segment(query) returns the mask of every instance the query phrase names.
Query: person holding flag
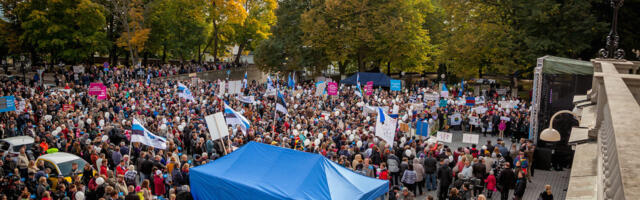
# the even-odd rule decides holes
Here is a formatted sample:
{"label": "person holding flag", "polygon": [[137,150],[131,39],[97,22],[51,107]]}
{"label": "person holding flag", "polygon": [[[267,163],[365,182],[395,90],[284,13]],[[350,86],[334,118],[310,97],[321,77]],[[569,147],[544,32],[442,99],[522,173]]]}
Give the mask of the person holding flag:
{"label": "person holding flag", "polygon": [[359,74],[357,74],[356,83],[357,88],[356,88],[357,90],[355,92],[356,95],[362,98],[363,98],[363,89],[362,91],[361,86],[359,78]]}
{"label": "person holding flag", "polygon": [[462,79],[460,84],[461,84],[460,90],[458,94],[458,96],[462,97],[464,93],[464,79]]}
{"label": "person holding flag", "polygon": [[131,142],[136,142],[159,149],[166,149],[166,138],[161,137],[156,135],[152,133],[142,126],[142,125],[138,120],[134,118],[133,120],[132,127]]}
{"label": "person holding flag", "polygon": [[235,125],[240,125],[241,131],[245,134],[247,134],[247,131],[251,126],[250,122],[243,116],[230,107],[229,105],[225,103],[224,106],[224,111],[225,119],[228,125],[237,126]]}
{"label": "person holding flag", "polygon": [[276,107],[276,111],[279,111],[285,114],[288,114],[287,105],[285,100],[282,94],[278,91],[277,94],[277,100]]}
{"label": "person holding flag", "polygon": [[179,82],[178,83],[178,93],[179,97],[187,99],[193,101],[194,99],[192,94],[189,88],[183,84]]}
{"label": "person holding flag", "polygon": [[247,87],[247,72],[245,71],[243,82],[243,88],[246,89]]}

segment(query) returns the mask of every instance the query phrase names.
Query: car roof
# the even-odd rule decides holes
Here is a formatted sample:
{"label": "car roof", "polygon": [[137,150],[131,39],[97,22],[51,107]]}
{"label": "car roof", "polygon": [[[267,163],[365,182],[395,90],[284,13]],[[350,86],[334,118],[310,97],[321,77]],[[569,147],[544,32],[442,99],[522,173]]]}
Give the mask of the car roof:
{"label": "car roof", "polygon": [[82,159],[81,158],[73,154],[68,153],[64,152],[58,152],[56,153],[46,154],[39,157],[37,158],[40,159],[44,159],[52,162],[57,164],[59,163],[63,163],[69,161],[80,159]]}
{"label": "car roof", "polygon": [[8,138],[0,139],[0,141],[5,141],[11,144],[12,145],[19,145],[30,144],[34,143],[34,138],[29,136],[15,136],[17,137],[12,137]]}

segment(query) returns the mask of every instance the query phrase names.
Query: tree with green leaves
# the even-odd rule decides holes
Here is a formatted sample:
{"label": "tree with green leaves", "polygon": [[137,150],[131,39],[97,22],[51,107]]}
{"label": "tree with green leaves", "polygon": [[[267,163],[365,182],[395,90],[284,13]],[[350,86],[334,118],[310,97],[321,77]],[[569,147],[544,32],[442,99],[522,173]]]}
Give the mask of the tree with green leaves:
{"label": "tree with green leaves", "polygon": [[216,61],[223,51],[220,50],[231,44],[234,33],[233,27],[230,24],[242,24],[246,18],[247,14],[244,9],[242,0],[211,0],[207,2],[207,8],[208,16],[207,23],[209,24],[207,41],[204,45],[202,53],[199,57],[200,61],[202,56],[210,47],[212,48],[211,55],[213,55]]}
{"label": "tree with green leaves", "polygon": [[157,0],[149,5],[151,12],[148,18],[151,29],[149,44],[150,49],[161,49],[163,61],[165,60],[168,53],[174,57],[184,61],[198,56],[200,52],[200,44],[204,42],[205,38],[206,21],[205,8],[206,1],[202,0]]}
{"label": "tree with green leaves", "polygon": [[303,44],[303,33],[299,25],[301,22],[301,15],[310,7],[310,1],[288,0],[279,1],[278,7],[275,12],[277,19],[276,24],[271,27],[272,35],[267,39],[261,42],[254,53],[254,57],[257,67],[265,71],[290,71],[304,69],[308,71],[318,72],[325,69],[329,65],[329,61],[324,53],[324,50],[309,46]]}
{"label": "tree with green leaves", "polygon": [[105,19],[103,15],[101,6],[89,0],[47,0],[44,5],[37,5],[42,8],[33,9],[27,16],[25,20],[21,25],[24,31],[20,38],[30,44],[35,46],[37,51],[43,54],[49,54],[52,64],[58,58],[70,63],[78,63],[92,59],[95,52],[105,52],[105,35],[102,29],[105,23]]}
{"label": "tree with green leaves", "polygon": [[245,20],[241,23],[235,23],[231,25],[235,33],[233,36],[233,41],[238,47],[237,55],[234,61],[235,64],[239,64],[241,56],[245,50],[252,50],[263,40],[268,38],[270,34],[270,28],[275,22],[276,18],[274,12],[277,7],[277,2],[274,0],[243,0],[242,4],[247,14]]}
{"label": "tree with green leaves", "polygon": [[304,41],[305,45],[323,49],[330,60],[335,62],[341,74],[345,74],[348,63],[354,63],[359,71],[365,71],[371,68],[381,68],[381,63],[386,62],[389,68],[392,62],[397,66],[398,71],[423,71],[430,58],[435,52],[430,43],[428,31],[424,27],[425,15],[433,10],[430,0],[373,0],[369,1],[355,0],[314,0],[309,10],[303,14],[301,26],[304,33]]}

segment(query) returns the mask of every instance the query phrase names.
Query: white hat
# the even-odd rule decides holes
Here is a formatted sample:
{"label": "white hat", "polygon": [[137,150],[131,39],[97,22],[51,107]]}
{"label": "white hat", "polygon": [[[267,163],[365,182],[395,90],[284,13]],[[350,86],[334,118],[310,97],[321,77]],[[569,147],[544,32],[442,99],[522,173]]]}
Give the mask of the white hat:
{"label": "white hat", "polygon": [[156,170],[155,174],[156,172],[156,175],[160,175],[163,173],[159,170]]}

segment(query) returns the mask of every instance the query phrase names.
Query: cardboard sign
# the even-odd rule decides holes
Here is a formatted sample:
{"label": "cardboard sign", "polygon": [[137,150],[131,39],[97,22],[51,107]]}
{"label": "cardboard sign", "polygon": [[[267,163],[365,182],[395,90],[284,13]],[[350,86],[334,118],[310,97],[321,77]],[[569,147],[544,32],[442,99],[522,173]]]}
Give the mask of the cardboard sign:
{"label": "cardboard sign", "polygon": [[212,140],[216,140],[224,137],[229,135],[228,127],[225,121],[224,116],[222,113],[223,112],[219,112],[214,114],[206,116],[205,119],[208,128],[210,133],[211,139]]}
{"label": "cardboard sign", "polygon": [[391,79],[390,82],[390,90],[393,91],[401,91],[402,89],[402,87],[401,80],[395,80]]}
{"label": "cardboard sign", "polygon": [[373,89],[373,81],[368,81],[366,84],[365,89],[366,93],[365,91],[366,95],[372,95]]}
{"label": "cardboard sign", "polygon": [[463,134],[463,139],[462,141],[463,143],[478,144],[479,139],[479,135],[473,134]]}
{"label": "cardboard sign", "polygon": [[438,131],[437,134],[437,140],[441,142],[451,143],[452,141],[452,133]]}

